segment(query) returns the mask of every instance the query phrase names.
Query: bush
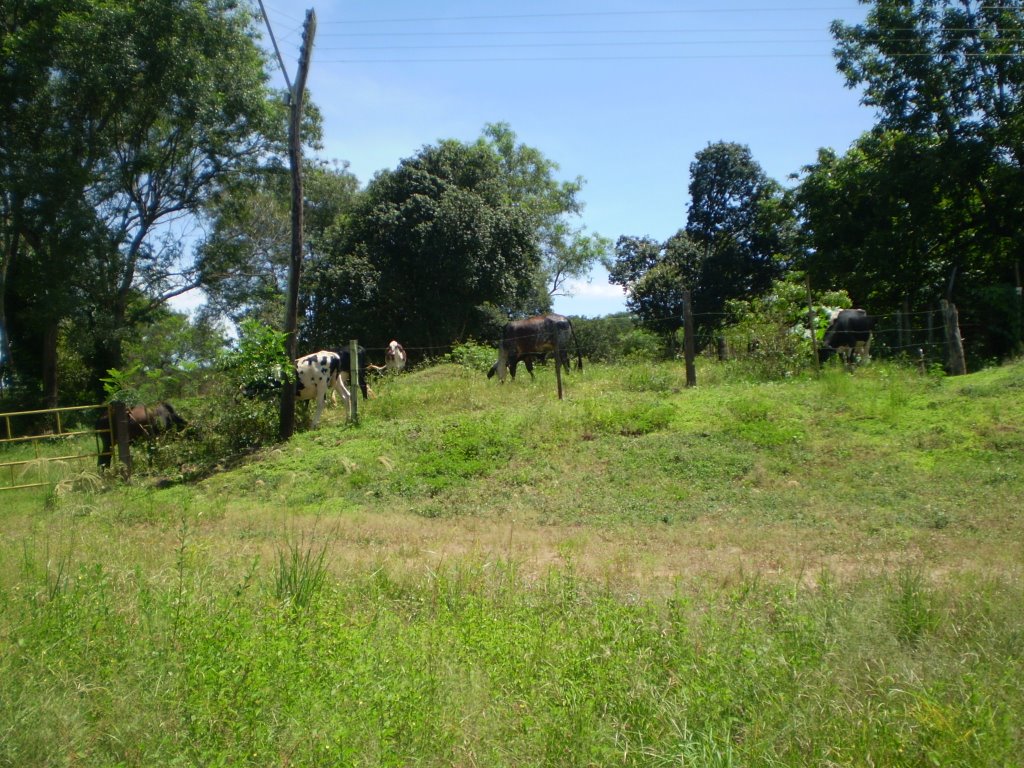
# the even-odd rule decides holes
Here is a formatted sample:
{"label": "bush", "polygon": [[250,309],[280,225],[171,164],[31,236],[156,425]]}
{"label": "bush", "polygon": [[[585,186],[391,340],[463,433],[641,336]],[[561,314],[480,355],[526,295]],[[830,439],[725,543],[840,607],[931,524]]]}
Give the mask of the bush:
{"label": "bush", "polygon": [[448,357],[451,362],[473,370],[485,372],[489,370],[497,358],[497,352],[493,347],[479,343],[470,339],[465,342],[454,345]]}

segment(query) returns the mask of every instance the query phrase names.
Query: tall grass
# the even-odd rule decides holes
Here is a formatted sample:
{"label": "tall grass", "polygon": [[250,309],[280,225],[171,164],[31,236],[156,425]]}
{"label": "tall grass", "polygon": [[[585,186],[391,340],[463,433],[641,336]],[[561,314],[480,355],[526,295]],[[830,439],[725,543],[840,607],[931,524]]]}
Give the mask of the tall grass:
{"label": "tall grass", "polygon": [[539,367],[536,380],[498,386],[475,371],[447,365],[383,382],[355,428],[331,412],[322,427],[199,484],[105,490],[90,487],[3,506],[0,525],[0,765],[620,765],[624,766],[1015,765],[1024,749],[1024,630],[1020,498],[1024,489],[1021,366],[939,381],[886,365],[768,384],[704,375],[696,391],[678,387],[678,366],[597,369],[566,377],[566,400],[554,398],[552,371]]}

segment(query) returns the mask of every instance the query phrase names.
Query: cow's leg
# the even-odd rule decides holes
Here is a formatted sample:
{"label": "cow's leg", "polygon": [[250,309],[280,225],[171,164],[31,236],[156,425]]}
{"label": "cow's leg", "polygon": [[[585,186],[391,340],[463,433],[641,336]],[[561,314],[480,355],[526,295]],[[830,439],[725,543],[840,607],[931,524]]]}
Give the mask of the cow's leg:
{"label": "cow's leg", "polygon": [[322,383],[318,383],[316,401],[317,399],[317,407],[312,422],[312,428],[316,429],[318,426],[324,409],[326,397],[326,387]]}
{"label": "cow's leg", "polygon": [[534,368],[533,364],[534,358],[527,356],[523,360],[525,367],[531,378],[531,381],[535,381],[534,371],[533,368]]}
{"label": "cow's leg", "polygon": [[339,375],[332,383],[332,396],[336,393],[340,396],[347,413],[351,413],[350,399],[351,397],[351,392]]}
{"label": "cow's leg", "polygon": [[497,374],[500,382],[504,383],[508,368],[509,360],[508,353],[503,344],[499,349],[499,356],[496,364]]}

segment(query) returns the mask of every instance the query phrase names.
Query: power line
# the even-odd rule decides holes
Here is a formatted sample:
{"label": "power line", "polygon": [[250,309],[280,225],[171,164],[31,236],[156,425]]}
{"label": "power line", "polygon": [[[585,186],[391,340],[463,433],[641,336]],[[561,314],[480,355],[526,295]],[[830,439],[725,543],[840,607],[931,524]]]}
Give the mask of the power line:
{"label": "power line", "polygon": [[519,19],[558,18],[587,18],[637,16],[699,15],[716,14],[749,13],[820,12],[849,12],[856,9],[847,5],[827,7],[820,6],[780,7],[769,8],[749,7],[689,9],[637,11],[602,11],[512,14],[417,17],[337,20],[326,23],[332,25],[413,23],[457,21],[505,21]]}
{"label": "power line", "polygon": [[797,44],[801,43],[820,44],[822,40],[722,40],[700,41],[635,41],[556,43],[514,43],[492,44],[430,45],[398,45],[321,47],[320,51],[386,51],[449,50],[480,50],[574,48],[614,48],[644,46],[682,46],[756,44]]}
{"label": "power line", "polygon": [[[439,58],[346,58],[322,60],[322,64],[375,64],[412,63],[421,64],[438,63],[443,64],[460,63],[598,62],[676,60],[732,60],[833,58],[832,52],[818,53],[735,53],[713,54],[662,54],[640,55],[588,56],[533,56]],[[981,58],[1004,59],[1024,58],[1024,53],[1000,53],[980,54],[962,53],[965,58]],[[888,54],[895,58],[934,58],[934,54],[922,53],[920,54]]]}

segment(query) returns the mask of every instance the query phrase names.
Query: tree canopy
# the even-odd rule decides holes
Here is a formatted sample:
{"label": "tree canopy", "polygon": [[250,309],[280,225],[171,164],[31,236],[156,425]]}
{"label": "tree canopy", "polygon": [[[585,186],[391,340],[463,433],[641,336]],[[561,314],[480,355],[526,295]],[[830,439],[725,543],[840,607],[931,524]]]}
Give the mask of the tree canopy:
{"label": "tree canopy", "polygon": [[94,347],[88,356],[97,374],[121,363],[121,343],[132,312],[143,312],[198,284],[174,223],[201,210],[225,178],[257,161],[283,131],[283,113],[267,88],[264,57],[255,40],[252,16],[234,0],[57,0],[50,2],[11,0],[0,17],[6,66],[0,73],[0,170],[2,177],[3,274],[5,366],[27,379],[53,359],[56,326],[69,317]]}
{"label": "tree canopy", "polygon": [[351,210],[323,233],[311,258],[303,291],[304,319],[302,337],[305,346],[336,345],[354,336],[378,347],[397,337],[408,347],[440,352],[459,339],[495,337],[497,326],[508,317],[550,309],[551,294],[562,290],[565,278],[584,274],[608,247],[600,237],[588,235],[572,222],[583,206],[578,197],[583,181],[561,182],[554,179],[558,166],[537,150],[519,143],[507,124],[488,125],[474,143],[449,140],[426,146],[392,170],[381,170],[355,198]]}
{"label": "tree canopy", "polygon": [[610,271],[610,280],[627,288],[627,305],[647,328],[670,337],[682,325],[683,289],[690,289],[696,329],[703,342],[725,322],[727,302],[734,299],[748,299],[763,293],[783,272],[795,253],[796,222],[790,203],[779,184],[768,177],[745,145],[719,141],[698,152],[690,168],[690,200],[686,226],[664,244],[653,243],[649,238],[620,238],[616,247],[616,260]]}
{"label": "tree canopy", "polygon": [[960,302],[962,318],[988,328],[1017,328],[981,350],[983,354],[1006,355],[1019,340],[1019,320],[1012,296],[1024,242],[1017,220],[1024,201],[1024,7],[1018,2],[991,4],[973,0],[874,0],[863,24],[833,23],[838,68],[851,88],[863,88],[863,104],[876,108],[879,122],[871,132],[860,138],[843,158],[824,150],[806,170],[798,193],[809,249],[808,269],[817,281],[848,287],[855,300],[893,308],[903,299],[919,304],[947,297]]}

